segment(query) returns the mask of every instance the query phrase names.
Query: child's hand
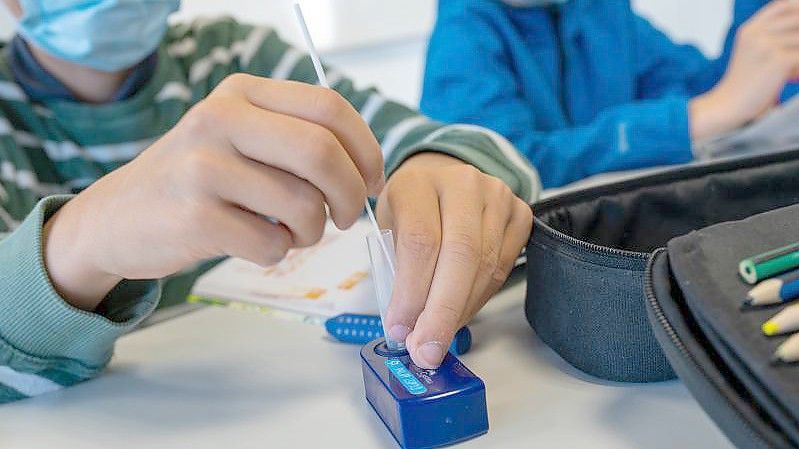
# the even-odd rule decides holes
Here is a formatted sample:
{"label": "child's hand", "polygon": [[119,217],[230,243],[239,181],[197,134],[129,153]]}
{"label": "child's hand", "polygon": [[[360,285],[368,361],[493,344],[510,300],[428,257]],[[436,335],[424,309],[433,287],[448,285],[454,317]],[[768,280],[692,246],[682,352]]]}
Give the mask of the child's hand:
{"label": "child's hand", "polygon": [[405,340],[412,358],[417,365],[424,368],[436,368],[442,360],[456,331],[468,322],[505,281],[530,234],[532,223],[532,212],[528,205],[516,197],[501,180],[484,174],[459,160],[442,154],[422,153],[407,160],[391,177],[378,202],[378,215],[383,225],[393,229],[397,240],[397,270],[393,296],[387,318],[387,327],[391,336],[400,341]]}
{"label": "child's hand", "polygon": [[734,129],[761,116],[776,104],[785,84],[799,75],[799,2],[792,0],[775,0],[767,4],[738,29],[729,66],[722,80],[709,92],[692,100],[690,108],[692,137],[695,141]]}
{"label": "child's hand", "polygon": [[49,220],[46,227],[46,267],[57,290],[74,305],[92,311],[120,279],[158,279],[212,257],[227,255],[240,257],[265,266],[281,261],[289,248],[311,245],[321,238],[326,217],[325,203],[338,227],[347,229],[359,217],[367,193],[377,194],[384,184],[383,161],[379,146],[370,129],[347,101],[331,90],[300,83],[278,81],[241,74],[228,77],[207,98],[190,110],[177,126],[130,163],[104,177],[68,203]]}

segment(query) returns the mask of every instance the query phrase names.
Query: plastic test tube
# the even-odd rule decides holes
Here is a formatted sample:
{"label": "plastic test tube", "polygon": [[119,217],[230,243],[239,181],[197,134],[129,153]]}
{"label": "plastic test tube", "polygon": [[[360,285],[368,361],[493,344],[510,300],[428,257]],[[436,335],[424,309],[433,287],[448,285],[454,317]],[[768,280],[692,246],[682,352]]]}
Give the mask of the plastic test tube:
{"label": "plastic test tube", "polygon": [[[373,280],[385,336],[385,342],[388,349],[394,351],[405,350],[403,343],[393,341],[389,336],[386,327],[386,314],[393,289],[394,279],[395,255],[394,251],[393,234],[391,230],[380,230],[368,199],[365,199],[364,205],[375,231],[367,235],[367,242],[371,263]],[[294,9],[296,17],[307,46],[320,85],[326,88],[330,88],[321,62],[306,23],[300,4],[295,2]]]}
{"label": "plastic test tube", "polygon": [[366,237],[371,266],[371,272],[384,333],[386,345],[389,350],[399,351],[405,349],[404,343],[395,341],[389,337],[388,329],[386,327],[386,315],[392,295],[394,283],[394,268],[396,264],[393,233],[390,229],[370,232]]}

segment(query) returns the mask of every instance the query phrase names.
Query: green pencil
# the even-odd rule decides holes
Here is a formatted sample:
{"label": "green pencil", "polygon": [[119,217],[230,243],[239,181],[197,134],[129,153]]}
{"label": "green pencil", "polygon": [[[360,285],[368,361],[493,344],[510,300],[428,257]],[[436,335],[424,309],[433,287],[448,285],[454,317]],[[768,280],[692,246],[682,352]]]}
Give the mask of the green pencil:
{"label": "green pencil", "polygon": [[795,268],[799,267],[799,242],[787,246],[776,249],[742,260],[739,264],[739,272],[742,278],[749,284],[755,284],[762,280]]}

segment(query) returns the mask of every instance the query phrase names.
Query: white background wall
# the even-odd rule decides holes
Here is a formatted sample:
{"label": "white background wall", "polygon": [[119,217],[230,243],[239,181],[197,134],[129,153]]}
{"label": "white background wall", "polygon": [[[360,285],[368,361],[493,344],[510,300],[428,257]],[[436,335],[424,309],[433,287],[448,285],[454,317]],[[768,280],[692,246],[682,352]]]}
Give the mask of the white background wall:
{"label": "white background wall", "polygon": [[[436,0],[300,0],[318,47],[323,51],[327,60],[364,84],[374,84],[398,99],[410,103],[417,103],[424,57],[425,39],[434,22]],[[730,19],[732,0],[632,0],[635,8],[679,41],[694,43],[711,55],[717,54]],[[199,15],[229,14],[251,23],[268,23],[276,27],[287,40],[298,43],[299,37],[291,10],[292,0],[183,0],[182,9],[175,19],[184,20]],[[13,21],[4,8],[0,7],[0,39],[5,39],[13,33]]]}

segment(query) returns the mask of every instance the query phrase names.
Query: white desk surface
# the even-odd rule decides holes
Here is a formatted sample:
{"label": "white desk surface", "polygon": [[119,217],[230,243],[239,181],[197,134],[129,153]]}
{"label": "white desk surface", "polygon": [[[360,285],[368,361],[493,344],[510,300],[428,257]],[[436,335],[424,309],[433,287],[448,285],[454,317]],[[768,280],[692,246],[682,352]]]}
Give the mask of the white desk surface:
{"label": "white desk surface", "polygon": [[[328,342],[321,327],[282,320],[264,315],[218,308],[207,308],[144,329],[121,338],[109,370],[99,378],[56,393],[0,407],[0,448],[119,448],[316,448],[378,449],[398,447],[364,399],[358,347]],[[471,326],[475,339],[474,349],[461,359],[485,381],[491,429],[488,434],[457,447],[465,448],[668,448],[683,447],[711,449],[732,447],[679,382],[644,385],[611,385],[593,380],[571,368],[537,339],[523,317],[524,284],[517,284],[496,297]]]}

